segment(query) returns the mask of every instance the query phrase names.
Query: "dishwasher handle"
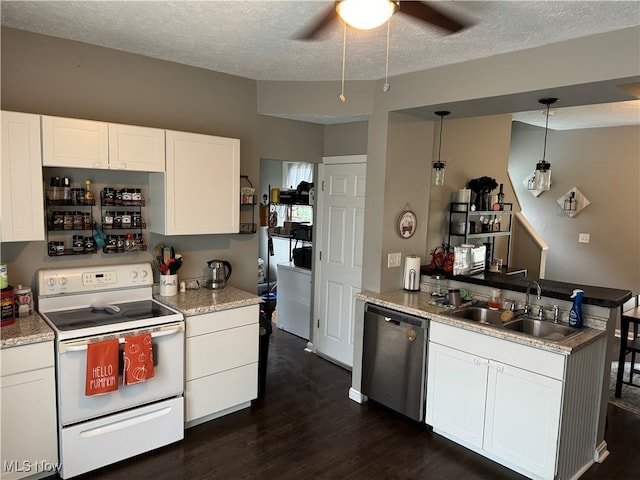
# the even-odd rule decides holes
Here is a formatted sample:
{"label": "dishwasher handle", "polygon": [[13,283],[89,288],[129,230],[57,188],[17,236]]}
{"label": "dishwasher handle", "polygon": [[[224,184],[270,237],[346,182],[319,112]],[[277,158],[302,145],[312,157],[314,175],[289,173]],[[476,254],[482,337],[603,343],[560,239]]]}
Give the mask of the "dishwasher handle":
{"label": "dishwasher handle", "polygon": [[379,306],[367,303],[365,309],[365,314],[368,313],[375,314],[385,318],[385,322],[397,325],[404,323],[412,325],[416,327],[427,329],[429,324],[429,319],[412,315],[407,313]]}
{"label": "dishwasher handle", "polygon": [[384,316],[384,321],[388,323],[392,323],[396,325],[400,325],[401,324],[400,320],[395,319],[387,316]]}

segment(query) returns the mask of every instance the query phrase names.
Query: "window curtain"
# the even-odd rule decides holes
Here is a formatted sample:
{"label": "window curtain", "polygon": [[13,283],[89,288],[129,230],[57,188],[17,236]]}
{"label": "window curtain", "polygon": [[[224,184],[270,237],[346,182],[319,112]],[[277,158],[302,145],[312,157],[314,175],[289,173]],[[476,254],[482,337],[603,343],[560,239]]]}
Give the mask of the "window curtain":
{"label": "window curtain", "polygon": [[296,189],[300,182],[304,181],[309,183],[313,183],[313,164],[307,163],[288,163],[287,165],[286,180],[284,184],[287,188]]}

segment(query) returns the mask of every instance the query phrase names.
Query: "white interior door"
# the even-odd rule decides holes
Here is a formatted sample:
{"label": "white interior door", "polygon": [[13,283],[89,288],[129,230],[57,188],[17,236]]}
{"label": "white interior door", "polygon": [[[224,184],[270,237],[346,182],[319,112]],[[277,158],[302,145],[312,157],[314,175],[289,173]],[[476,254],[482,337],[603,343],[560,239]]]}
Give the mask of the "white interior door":
{"label": "white interior door", "polygon": [[366,167],[366,156],[344,157],[344,161],[357,161],[361,163],[325,163],[319,201],[321,226],[319,250],[316,254],[316,264],[320,266],[317,308],[318,316],[314,341],[317,352],[347,367],[353,367],[355,294],[360,291],[362,270]]}

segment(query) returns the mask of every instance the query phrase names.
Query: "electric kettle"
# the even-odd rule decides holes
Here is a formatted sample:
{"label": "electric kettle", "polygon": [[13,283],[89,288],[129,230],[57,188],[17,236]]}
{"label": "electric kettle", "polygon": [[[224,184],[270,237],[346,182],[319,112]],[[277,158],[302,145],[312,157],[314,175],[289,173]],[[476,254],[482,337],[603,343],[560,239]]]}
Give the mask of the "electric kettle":
{"label": "electric kettle", "polygon": [[232,272],[231,264],[227,261],[223,260],[211,260],[207,262],[208,267],[212,269],[212,277],[210,281],[210,288],[214,290],[221,290],[226,286],[226,282],[229,278]]}

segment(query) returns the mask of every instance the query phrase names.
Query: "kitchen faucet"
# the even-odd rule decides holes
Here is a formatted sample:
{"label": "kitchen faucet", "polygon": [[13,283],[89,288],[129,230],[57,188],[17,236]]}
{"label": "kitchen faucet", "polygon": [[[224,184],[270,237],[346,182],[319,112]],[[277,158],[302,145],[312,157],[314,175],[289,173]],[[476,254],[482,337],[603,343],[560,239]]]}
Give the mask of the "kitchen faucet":
{"label": "kitchen faucet", "polygon": [[534,280],[529,280],[526,291],[526,296],[523,314],[528,315],[530,312],[531,306],[529,303],[529,298],[531,286],[534,284],[536,287],[536,297],[539,301],[541,299],[541,295],[542,289],[538,282]]}

